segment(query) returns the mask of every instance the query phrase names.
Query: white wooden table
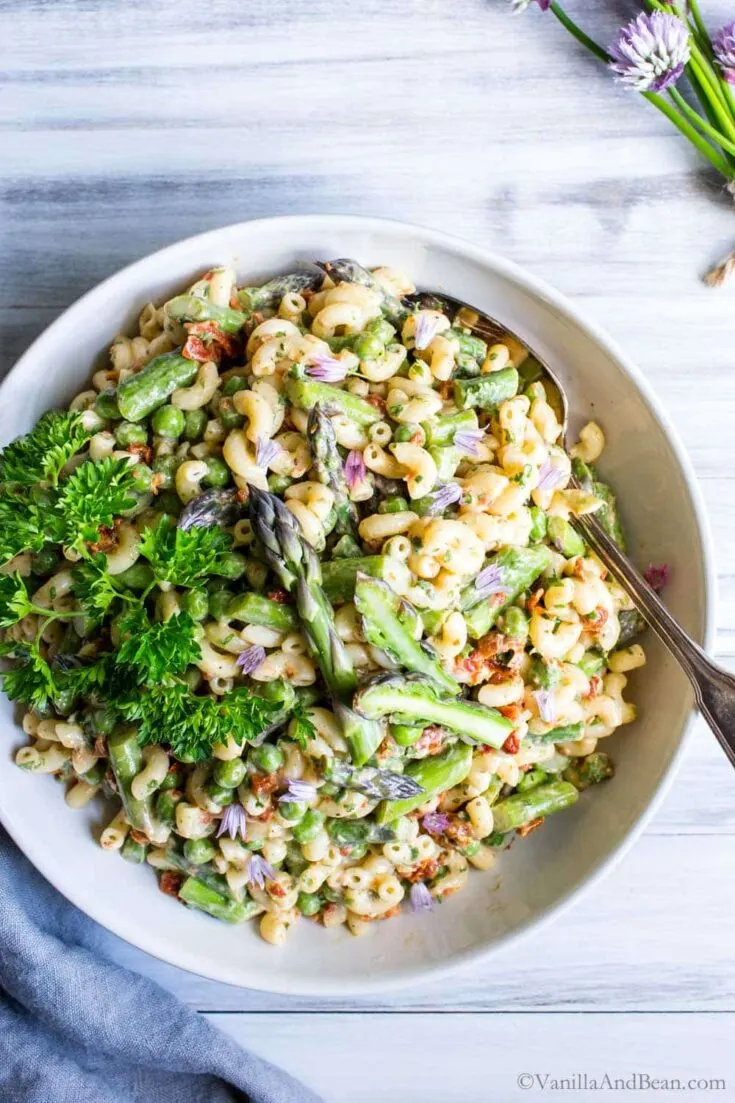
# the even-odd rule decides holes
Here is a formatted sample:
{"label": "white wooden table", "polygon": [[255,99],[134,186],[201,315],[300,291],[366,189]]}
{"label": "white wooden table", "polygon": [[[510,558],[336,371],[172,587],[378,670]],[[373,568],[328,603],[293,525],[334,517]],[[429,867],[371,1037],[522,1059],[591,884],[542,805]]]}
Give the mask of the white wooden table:
{"label": "white wooden table", "polygon": [[[360,5],[342,0],[241,0],[3,0],[1,7],[0,299],[4,370],[53,317],[81,293],[132,260],[176,239],[220,224],[276,213],[337,211],[377,214],[425,223],[485,243],[547,278],[581,303],[637,358],[687,443],[710,511],[720,566],[719,656],[735,660],[735,575],[728,560],[733,538],[733,425],[735,421],[735,288],[708,292],[697,274],[730,245],[735,233],[733,211],[687,148],[652,109],[611,86],[606,74],[535,8],[513,20],[503,0],[365,0]],[[226,987],[168,968],[109,936],[110,956],[157,979],[251,1048],[290,1068],[334,1103],[515,1100],[534,1095],[517,1080],[522,1072],[577,1077],[577,1092],[534,1089],[543,1099],[595,1098],[582,1075],[725,1078],[726,1090],[671,1093],[673,1099],[735,1098],[735,954],[735,777],[702,727],[671,794],[639,843],[613,874],[562,920],[515,951],[444,984],[366,1000],[294,1000]],[[593,28],[608,40],[616,18],[592,13]],[[620,1090],[609,1098],[649,1098],[656,1093]],[[724,0],[713,0],[713,17],[729,14]]]}

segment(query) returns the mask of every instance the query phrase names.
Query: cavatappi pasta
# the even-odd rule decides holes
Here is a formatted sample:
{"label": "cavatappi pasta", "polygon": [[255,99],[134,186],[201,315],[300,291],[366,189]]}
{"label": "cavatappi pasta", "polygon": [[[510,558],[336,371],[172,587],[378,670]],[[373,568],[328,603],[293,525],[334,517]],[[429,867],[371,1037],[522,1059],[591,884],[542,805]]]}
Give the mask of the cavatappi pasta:
{"label": "cavatappi pasta", "polygon": [[0,610],[4,653],[15,661],[4,677],[6,693],[23,704],[27,743],[15,756],[20,768],[59,777],[73,809],[104,796],[111,804],[100,846],[158,871],[162,891],[217,918],[237,924],[255,916],[263,940],[281,946],[300,915],[362,935],[409,902],[417,911],[462,889],[471,867],[487,871],[513,833],[526,835],[614,771],[601,742],[636,716],[626,692],[630,673],[645,663],[639,619],[622,591],[569,523],[570,515],[596,510],[615,540],[623,541],[614,496],[592,468],[606,444],[600,425],[587,424],[567,456],[553,397],[515,339],[488,347],[467,322],[418,297],[408,275],[385,266],[369,273],[351,261],[334,261],[324,274],[299,273],[240,288],[229,268],[211,270],[181,296],[144,308],[137,335],[114,338],[108,362],[63,413],[48,415],[31,434],[6,448],[0,465],[6,534],[0,541]]}

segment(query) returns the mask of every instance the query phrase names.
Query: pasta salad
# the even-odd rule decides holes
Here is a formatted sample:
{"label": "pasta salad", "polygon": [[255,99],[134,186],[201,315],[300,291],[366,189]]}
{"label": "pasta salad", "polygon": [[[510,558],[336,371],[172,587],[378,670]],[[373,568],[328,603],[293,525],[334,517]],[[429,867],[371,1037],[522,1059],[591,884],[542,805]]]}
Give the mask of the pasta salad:
{"label": "pasta salad", "polygon": [[476,333],[477,316],[420,295],[404,272],[337,260],[258,285],[238,287],[232,269],[212,269],[181,295],[142,310],[137,336],[115,338],[108,362],[64,411],[52,411],[0,455],[0,615],[5,693],[21,705],[28,743],[15,754],[18,766],[63,781],[67,804],[78,809],[100,794],[116,803],[99,844],[157,872],[162,892],[230,924],[257,918],[261,937],[277,946],[300,915],[359,934],[402,909],[427,910],[464,886],[470,867],[487,871],[513,835],[526,836],[614,771],[599,742],[636,716],[625,695],[628,672],[645,663],[639,615],[568,520],[593,509],[616,541],[623,542],[615,498],[593,469],[605,443],[600,426],[589,423],[569,456],[561,446],[559,416],[535,359],[511,336],[489,345]]}

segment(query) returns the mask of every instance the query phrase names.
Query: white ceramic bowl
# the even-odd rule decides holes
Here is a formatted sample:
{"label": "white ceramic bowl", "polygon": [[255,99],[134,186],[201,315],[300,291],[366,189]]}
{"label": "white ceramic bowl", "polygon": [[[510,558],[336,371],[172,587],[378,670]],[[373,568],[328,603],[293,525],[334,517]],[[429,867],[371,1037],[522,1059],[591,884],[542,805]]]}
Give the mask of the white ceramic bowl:
{"label": "white ceramic bowl", "polygon": [[[154,874],[101,850],[92,839],[99,811],[73,812],[64,805],[60,787],[49,778],[33,777],[14,766],[11,755],[23,740],[9,703],[2,698],[2,753],[0,757],[0,806],[3,824],[42,873],[75,904],[127,941],[177,966],[232,984],[289,993],[328,994],[362,993],[431,977],[494,952],[556,913],[612,865],[643,827],[673,776],[691,720],[692,697],[684,678],[652,638],[647,640],[648,666],[632,676],[629,694],[639,706],[641,719],[609,741],[618,768],[614,781],[584,795],[577,805],[504,854],[494,871],[471,874],[467,888],[430,914],[403,917],[378,926],[369,937],[356,939],[343,929],[327,931],[307,922],[299,924],[284,949],[275,950],[260,940],[254,925],[231,928],[180,906],[158,891]],[[390,221],[334,216],[298,216],[243,223],[188,239],[126,268],[77,301],[32,345],[3,385],[0,400],[0,442],[27,431],[46,409],[68,401],[87,381],[91,365],[116,334],[131,326],[145,303],[165,299],[212,265],[229,264],[251,281],[293,268],[296,262],[348,255],[368,265],[388,264],[408,271],[420,287],[442,289],[490,312],[526,339],[567,380],[572,408],[580,417],[600,419],[608,441],[601,467],[617,491],[637,562],[666,561],[674,567],[665,600],[686,628],[706,646],[712,643],[713,578],[706,524],[692,469],[660,406],[636,368],[594,324],[551,288],[490,252],[437,232]]]}

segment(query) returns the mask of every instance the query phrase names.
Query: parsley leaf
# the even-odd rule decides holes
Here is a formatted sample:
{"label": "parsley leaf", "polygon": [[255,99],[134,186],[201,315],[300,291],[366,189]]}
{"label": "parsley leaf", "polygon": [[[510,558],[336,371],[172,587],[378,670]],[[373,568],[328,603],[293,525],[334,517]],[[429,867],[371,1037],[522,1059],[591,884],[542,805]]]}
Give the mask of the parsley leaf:
{"label": "parsley leaf", "polygon": [[0,455],[0,482],[30,486],[45,480],[56,485],[61,471],[70,458],[84,446],[91,434],[83,427],[81,413],[53,411],[44,415],[31,432],[9,444]]}
{"label": "parsley leaf", "polygon": [[162,517],[156,528],[147,528],[143,533],[139,546],[140,553],[148,559],[157,580],[170,582],[173,586],[192,587],[202,577],[217,573],[223,555],[231,549],[233,539],[216,525],[204,527],[193,527],[188,530],[177,528],[174,521],[167,517]]}
{"label": "parsley leaf", "polygon": [[33,610],[33,606],[29,596],[25,582],[18,572],[8,574],[0,574],[0,628],[8,628],[15,624]]}
{"label": "parsley leaf", "polygon": [[65,530],[65,542],[81,550],[84,543],[94,542],[97,538],[100,526],[112,527],[115,518],[135,505],[135,499],[131,497],[134,479],[128,460],[121,458],[106,457],[98,462],[84,462],[63,483],[58,502],[58,508],[63,518]]}
{"label": "parsley leaf", "polygon": [[72,588],[77,601],[93,626],[101,623],[113,602],[118,598],[128,601],[136,600],[132,595],[118,590],[113,577],[107,573],[107,556],[100,553],[78,563],[72,571]]}
{"label": "parsley leaf", "polygon": [[63,536],[58,516],[54,513],[53,502],[46,494],[14,487],[4,487],[0,493],[0,563],[5,563],[24,551],[38,552],[49,542],[61,542]]}
{"label": "parsley leaf", "polygon": [[195,628],[194,621],[187,613],[179,613],[160,623],[151,623],[144,609],[140,606],[131,610],[119,623],[122,640],[116,657],[118,663],[130,667],[139,685],[156,686],[170,680],[172,676],[183,673],[187,667],[201,659],[201,651],[194,634]]}
{"label": "parsley leaf", "polygon": [[11,649],[7,647],[2,648],[5,654],[11,654],[13,658],[20,660],[20,665],[2,672],[3,690],[9,699],[23,702],[34,710],[42,713],[46,711],[51,700],[59,694],[50,666],[40,654],[37,644],[16,644]]}
{"label": "parsley leaf", "polygon": [[139,723],[138,740],[141,745],[166,741],[175,757],[188,762],[198,762],[210,756],[214,745],[225,742],[230,734],[239,743],[252,741],[265,729],[271,714],[278,707],[252,694],[248,688],[240,687],[220,697],[195,695],[183,683],[170,686],[152,686],[147,690],[120,702],[119,707],[125,719]]}
{"label": "parsley leaf", "polygon": [[288,731],[289,738],[292,738],[299,746],[303,750],[307,749],[308,741],[316,737],[316,729],[313,723],[308,716],[306,709],[302,702],[297,701],[292,709],[291,722]]}

